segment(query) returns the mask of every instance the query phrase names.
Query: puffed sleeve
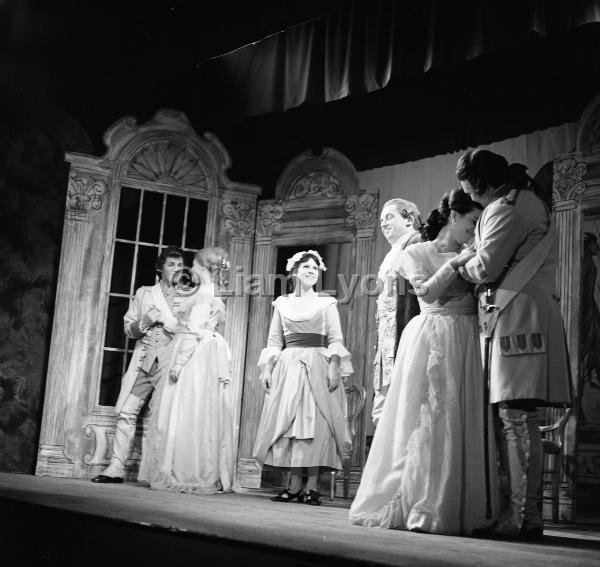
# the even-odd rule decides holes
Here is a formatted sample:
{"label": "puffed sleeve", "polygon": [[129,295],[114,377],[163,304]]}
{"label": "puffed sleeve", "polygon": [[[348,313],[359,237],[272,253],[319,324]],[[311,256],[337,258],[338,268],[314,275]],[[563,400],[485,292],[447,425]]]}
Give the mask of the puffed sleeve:
{"label": "puffed sleeve", "polygon": [[423,301],[430,303],[438,300],[446,290],[450,284],[454,283],[458,277],[458,273],[448,261],[443,264],[435,273],[434,275],[428,278],[423,274],[419,278],[413,277],[409,282],[416,288],[420,288],[427,292],[420,296]]}
{"label": "puffed sleeve", "polygon": [[324,312],[325,316],[325,322],[328,345],[326,355],[329,359],[333,354],[339,356],[340,360],[340,370],[342,376],[348,376],[354,373],[351,362],[351,356],[349,352],[343,345],[343,334],[341,328],[339,313],[335,303],[326,308]]}
{"label": "puffed sleeve", "polygon": [[424,279],[428,278],[430,274],[425,271],[422,255],[422,246],[419,242],[405,249],[392,249],[389,259],[389,265],[392,270],[404,278],[409,281],[412,279],[420,278]]}
{"label": "puffed sleeve", "polygon": [[126,336],[132,339],[140,339],[145,333],[140,327],[142,316],[141,309],[142,297],[145,292],[145,287],[139,287],[135,294],[124,317],[124,332]]}
{"label": "puffed sleeve", "polygon": [[215,329],[220,328],[219,326],[225,323],[226,319],[226,310],[225,305],[220,298],[213,298],[210,308],[210,318],[206,325],[207,328],[211,329]]}
{"label": "puffed sleeve", "polygon": [[187,327],[189,331],[198,334],[207,327],[207,325],[211,318],[211,304],[209,299],[205,298],[201,298],[200,300],[193,304],[188,318]]}
{"label": "puffed sleeve", "polygon": [[173,346],[175,350],[173,361],[174,365],[185,365],[188,361],[206,329],[206,324],[210,317],[210,300],[200,296],[196,302],[191,306],[185,327],[178,329],[176,339]]}
{"label": "puffed sleeve", "polygon": [[[419,288],[427,293],[420,295],[421,299],[427,303],[431,303],[440,299],[451,285],[457,281],[459,275],[449,262],[444,263],[434,274],[426,255],[430,253],[430,243],[417,243],[405,249],[397,251],[391,259],[393,269],[404,278],[415,288]],[[413,293],[411,288],[408,293]]]}
{"label": "puffed sleeve", "polygon": [[465,279],[474,283],[488,283],[496,281],[502,273],[506,265],[527,236],[527,228],[515,206],[507,204],[495,203],[488,206],[481,219],[482,225],[479,229],[480,238],[475,256],[459,269],[460,273]]}
{"label": "puffed sleeve", "polygon": [[284,344],[283,325],[280,313],[276,305],[275,307],[268,334],[267,345],[261,352],[257,366],[260,368],[268,364],[275,364],[279,358]]}

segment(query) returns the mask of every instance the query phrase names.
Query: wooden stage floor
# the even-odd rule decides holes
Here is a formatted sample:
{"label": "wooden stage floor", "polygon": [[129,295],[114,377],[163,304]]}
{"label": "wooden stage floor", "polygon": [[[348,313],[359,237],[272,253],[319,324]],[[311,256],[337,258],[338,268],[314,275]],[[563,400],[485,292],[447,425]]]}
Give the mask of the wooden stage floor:
{"label": "wooden stage floor", "polygon": [[[351,525],[347,518],[348,501],[337,499],[318,507],[296,504],[277,504],[270,501],[271,492],[259,491],[207,496],[178,494],[149,490],[143,483],[127,483],[120,485],[97,485],[84,480],[0,473],[0,515],[2,519],[0,563],[16,567],[34,565],[141,565],[279,565],[404,565],[408,566],[477,565],[511,567],[534,566],[600,566],[600,531],[572,526],[547,527],[543,541],[534,543],[497,541],[366,528]],[[10,562],[3,562],[8,550],[16,556]]]}

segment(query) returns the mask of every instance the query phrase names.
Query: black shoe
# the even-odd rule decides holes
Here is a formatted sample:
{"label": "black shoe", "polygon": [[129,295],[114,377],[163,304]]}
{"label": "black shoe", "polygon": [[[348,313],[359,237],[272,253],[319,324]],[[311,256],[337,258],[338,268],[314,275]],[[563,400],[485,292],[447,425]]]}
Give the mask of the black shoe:
{"label": "black shoe", "polygon": [[314,490],[310,490],[308,495],[306,496],[305,500],[305,504],[316,506],[322,505],[321,504],[321,496],[319,492]]}
{"label": "black shoe", "polygon": [[426,530],[419,528],[411,528],[413,529],[408,530],[413,533],[421,533],[426,534],[431,533]]}
{"label": "black shoe", "polygon": [[91,479],[91,482],[96,483],[123,483],[124,479],[121,477],[112,477],[101,474]]}
{"label": "black shoe", "polygon": [[304,498],[303,490],[301,489],[295,494],[290,493],[287,489],[285,489],[277,495],[270,499],[274,502],[291,502],[297,499],[299,503],[302,503]]}

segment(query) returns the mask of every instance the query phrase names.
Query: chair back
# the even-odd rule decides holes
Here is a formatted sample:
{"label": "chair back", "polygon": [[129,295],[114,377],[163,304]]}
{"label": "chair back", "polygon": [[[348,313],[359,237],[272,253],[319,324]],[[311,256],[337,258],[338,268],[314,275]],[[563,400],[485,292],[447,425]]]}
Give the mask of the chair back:
{"label": "chair back", "polygon": [[[567,407],[555,421],[546,425],[541,425],[539,429],[543,439],[545,452],[556,452],[554,451],[547,451],[549,442],[555,445],[558,449],[562,448],[564,441],[564,434],[572,409]],[[557,409],[552,412],[556,414]]]}
{"label": "chair back", "polygon": [[356,434],[357,424],[358,419],[365,404],[366,398],[366,389],[362,386],[358,386],[354,384],[345,385],[345,391],[347,402],[347,421],[353,442]]}
{"label": "chair back", "polygon": [[558,415],[559,410],[551,409],[546,409],[546,416],[550,419],[551,423],[539,427],[542,438],[543,457],[544,457],[542,476],[542,501],[548,502],[550,506],[552,520],[555,524],[559,521],[560,505],[560,486],[564,457],[564,436],[567,423],[571,414],[571,408],[567,408]]}

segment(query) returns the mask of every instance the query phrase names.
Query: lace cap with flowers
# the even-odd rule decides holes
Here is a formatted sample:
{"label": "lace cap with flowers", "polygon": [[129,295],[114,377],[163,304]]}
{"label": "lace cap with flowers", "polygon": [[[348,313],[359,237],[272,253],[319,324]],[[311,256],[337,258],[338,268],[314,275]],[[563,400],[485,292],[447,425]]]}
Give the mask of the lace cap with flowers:
{"label": "lace cap with flowers", "polygon": [[320,254],[316,251],[312,250],[298,252],[291,257],[287,259],[286,268],[286,272],[291,272],[296,264],[303,256],[307,255],[311,255],[318,259],[318,269],[322,271],[326,271],[327,269]]}

